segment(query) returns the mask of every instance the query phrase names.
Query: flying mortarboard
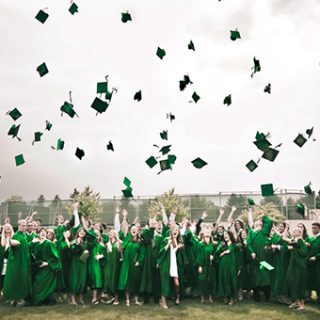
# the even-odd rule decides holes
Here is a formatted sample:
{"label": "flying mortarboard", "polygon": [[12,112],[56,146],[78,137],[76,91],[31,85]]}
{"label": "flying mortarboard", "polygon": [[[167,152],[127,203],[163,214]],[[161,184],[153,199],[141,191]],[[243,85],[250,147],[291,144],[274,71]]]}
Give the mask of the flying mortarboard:
{"label": "flying mortarboard", "polygon": [[107,93],[108,91],[108,83],[107,81],[105,82],[101,82],[97,83],[97,94]]}
{"label": "flying mortarboard", "polygon": [[233,42],[234,41],[237,39],[241,39],[240,33],[237,29],[235,30],[231,30],[230,33],[230,38]]}
{"label": "flying mortarboard", "polygon": [[249,197],[248,199],[247,197],[247,201],[250,206],[254,206],[255,204],[254,200],[253,199]]}
{"label": "flying mortarboard", "polygon": [[85,152],[81,149],[77,147],[75,154],[77,158],[78,157],[81,161],[82,159],[82,158],[85,154]]}
{"label": "flying mortarboard", "polygon": [[164,155],[165,155],[170,152],[171,145],[166,145],[168,146],[163,146],[160,150],[159,152],[161,152],[163,156]]}
{"label": "flying mortarboard", "polygon": [[262,196],[264,196],[265,197],[274,195],[273,184],[265,184],[261,185],[261,190]]}
{"label": "flying mortarboard", "polygon": [[131,185],[131,181],[126,177],[124,177],[123,183],[126,187],[130,187]]}
{"label": "flying mortarboard", "polygon": [[168,159],[164,159],[166,160],[162,160],[159,162],[160,166],[160,170],[161,170],[158,174],[162,172],[163,171],[170,169],[171,169],[171,165]]}
{"label": "flying mortarboard", "polygon": [[20,142],[21,140],[18,136],[19,128],[20,130],[20,123],[17,127],[14,123],[9,130],[8,133],[9,136],[13,136],[11,137],[14,138],[16,137]]}
{"label": "flying mortarboard", "polygon": [[76,3],[72,3],[69,9],[69,11],[73,16],[77,11],[78,13],[78,7]]}
{"label": "flying mortarboard", "polygon": [[64,142],[65,143],[63,140],[59,139],[58,138],[57,145],[57,150],[63,150],[64,146]]}
{"label": "flying mortarboard", "polygon": [[266,159],[272,162],[275,160],[279,153],[279,151],[275,149],[271,148],[269,148],[265,150],[262,156],[262,158]]}
{"label": "flying mortarboard", "polygon": [[47,119],[46,121],[46,126],[45,130],[46,130],[50,131],[53,125],[52,126],[52,122],[51,124]]}
{"label": "flying mortarboard", "polygon": [[14,109],[6,113],[9,114],[11,118],[15,121],[22,116],[22,115],[18,109],[16,108],[14,108]]}
{"label": "flying mortarboard", "polygon": [[76,112],[75,112],[73,108],[73,104],[70,103],[65,101],[63,105],[62,107],[61,105],[60,111],[62,112],[61,115],[62,117],[63,113],[69,114],[68,115],[72,118],[73,118],[75,114],[78,118],[79,117]]}
{"label": "flying mortarboard", "polygon": [[128,21],[132,21],[132,18],[129,12],[128,11],[125,13],[121,13],[121,20],[123,23],[127,23]]}
{"label": "flying mortarboard", "polygon": [[260,270],[267,269],[269,271],[275,270],[274,269],[274,267],[267,262],[265,261],[261,261],[259,262],[260,266],[259,268]]}
{"label": "flying mortarboard", "polygon": [[167,159],[171,166],[172,165],[175,163],[177,157],[174,155],[168,155],[168,158]]}
{"label": "flying mortarboard", "polygon": [[170,123],[171,122],[174,120],[175,120],[175,116],[171,113],[167,114],[166,117],[170,119]]}
{"label": "flying mortarboard", "polygon": [[20,154],[20,155],[15,156],[15,160],[16,166],[19,166],[25,163],[25,161],[23,155],[24,154]]}
{"label": "flying mortarboard", "polygon": [[92,108],[97,111],[97,115],[99,113],[101,113],[105,112],[109,105],[108,104],[108,103],[102,100],[97,97],[96,97],[93,102],[91,106],[91,108]]}
{"label": "flying mortarboard", "polygon": [[195,51],[195,47],[193,41],[191,40],[188,45],[188,49],[191,50]]}
{"label": "flying mortarboard", "polygon": [[271,85],[269,82],[268,85],[264,88],[264,92],[271,94]]}
{"label": "flying mortarboard", "polygon": [[151,156],[145,161],[147,165],[151,168],[153,168],[158,162],[154,156]]}
{"label": "flying mortarboard", "polygon": [[189,84],[193,84],[193,83],[190,78],[189,75],[184,75],[184,79],[179,81],[179,85],[180,91],[183,91],[186,87]]}
{"label": "flying mortarboard", "polygon": [[255,139],[256,137],[256,141],[254,141],[254,143],[257,147],[258,149],[262,151],[266,151],[272,144],[267,140],[267,138],[269,135],[270,134],[265,135],[264,133],[258,131],[256,134]]}
{"label": "flying mortarboard", "polygon": [[124,194],[125,198],[128,198],[133,197],[132,190],[133,190],[131,186],[131,181],[126,177],[124,177],[123,183],[126,187],[126,189],[122,190],[123,196]]}
{"label": "flying mortarboard", "polygon": [[195,91],[192,96],[193,101],[196,103],[200,100],[200,97]]}
{"label": "flying mortarboard", "polygon": [[206,163],[208,162],[206,162],[200,158],[199,157],[190,162],[195,166],[193,167],[195,167],[199,169],[200,169],[208,164]]}
{"label": "flying mortarboard", "polygon": [[302,134],[298,134],[298,135],[294,140],[293,142],[301,148],[307,141],[307,140]]}
{"label": "flying mortarboard", "polygon": [[107,150],[115,151],[114,150],[114,149],[113,145],[111,141],[110,140],[107,146]]}
{"label": "flying mortarboard", "polygon": [[40,10],[35,17],[37,20],[43,24],[45,23],[45,22],[49,16],[50,15],[45,12],[46,11]]}
{"label": "flying mortarboard", "polygon": [[232,98],[231,94],[229,95],[224,98],[223,104],[227,104],[229,107],[232,103]]}
{"label": "flying mortarboard", "polygon": [[305,193],[309,195],[313,194],[313,192],[311,188],[311,181],[308,185],[304,186],[304,189]]}
{"label": "flying mortarboard", "polygon": [[161,132],[160,135],[161,139],[166,140],[168,140],[168,132],[169,131],[165,130]]}
{"label": "flying mortarboard", "polygon": [[246,166],[249,170],[251,172],[255,170],[258,166],[256,162],[252,160],[250,160],[246,165]]}
{"label": "flying mortarboard", "polygon": [[137,92],[136,92],[134,96],[134,100],[137,100],[138,102],[142,100],[142,91],[141,90]]}
{"label": "flying mortarboard", "polygon": [[313,126],[312,128],[306,130],[306,133],[308,136],[309,139],[313,133],[313,128],[314,130]]}
{"label": "flying mortarboard", "polygon": [[35,132],[34,135],[34,141],[32,143],[33,146],[35,142],[37,142],[41,141],[41,138],[43,134],[42,132]]}
{"label": "flying mortarboard", "polygon": [[305,208],[303,204],[300,202],[299,201],[296,205],[296,209],[297,213],[298,213],[304,217],[305,212]]}
{"label": "flying mortarboard", "polygon": [[166,55],[166,51],[163,49],[159,47],[158,46],[156,53],[157,56],[162,60],[165,55]]}
{"label": "flying mortarboard", "polygon": [[42,77],[48,73],[49,72],[47,67],[45,63],[42,63],[42,64],[38,66],[36,70],[37,70],[40,76],[41,77]]}
{"label": "flying mortarboard", "polygon": [[254,74],[261,71],[261,68],[259,60],[254,57],[253,62],[254,60],[254,65],[251,69],[253,70],[251,74],[251,76],[252,78]]}

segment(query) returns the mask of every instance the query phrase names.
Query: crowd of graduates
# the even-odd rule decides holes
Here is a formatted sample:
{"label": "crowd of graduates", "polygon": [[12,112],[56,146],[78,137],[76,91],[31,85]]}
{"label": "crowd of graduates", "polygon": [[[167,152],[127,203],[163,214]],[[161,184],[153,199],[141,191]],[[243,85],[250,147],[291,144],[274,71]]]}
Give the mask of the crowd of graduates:
{"label": "crowd of graduates", "polygon": [[[166,310],[168,298],[179,306],[181,300],[192,297],[202,303],[223,299],[226,304],[231,305],[244,299],[253,299],[257,302],[272,299],[298,310],[304,310],[304,301],[310,299],[313,290],[320,299],[320,222],[312,223],[312,236],[308,236],[303,223],[293,227],[285,223],[274,224],[268,216],[260,216],[253,222],[253,207],[249,207],[249,220],[246,226],[241,219],[234,220],[230,219],[224,227],[220,221],[225,210],[220,209],[220,216],[215,223],[206,222],[207,212],[203,213],[201,218],[192,222],[185,217],[180,223],[176,222],[177,207],[168,216],[164,208],[147,222],[136,219],[130,225],[127,219],[127,210],[116,207],[113,229],[109,229],[104,223],[96,223],[78,213],[78,206],[76,202],[73,206],[73,215],[70,221],[65,221],[63,216],[57,216],[55,227],[49,228],[42,227],[40,219],[34,219],[36,212],[18,221],[18,226],[13,229],[9,218],[4,219],[1,229],[0,264],[1,277],[0,286],[3,302],[18,306],[58,303],[64,299],[73,305],[84,304],[89,294],[92,304],[106,303],[116,305],[120,303],[141,305],[152,300]],[[229,217],[237,209],[233,207]]]}

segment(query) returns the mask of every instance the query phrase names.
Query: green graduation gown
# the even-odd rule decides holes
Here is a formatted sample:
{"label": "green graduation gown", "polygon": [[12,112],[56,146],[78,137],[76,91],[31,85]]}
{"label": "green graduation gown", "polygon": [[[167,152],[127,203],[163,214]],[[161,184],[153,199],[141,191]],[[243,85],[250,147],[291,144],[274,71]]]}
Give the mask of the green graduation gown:
{"label": "green graduation gown", "polygon": [[[36,305],[49,299],[56,290],[58,285],[58,281],[59,273],[58,273],[61,269],[61,264],[60,260],[55,244],[50,241],[46,239],[43,242],[39,242],[35,244],[33,253],[35,257],[35,262],[38,267],[33,280],[32,289],[32,294],[30,300],[32,304]],[[47,262],[48,266],[40,268],[41,262]]]}
{"label": "green graduation gown", "polygon": [[30,296],[31,292],[31,268],[30,253],[26,234],[20,231],[18,231],[13,235],[12,239],[19,241],[21,243],[17,246],[9,248],[9,254],[7,262],[7,268],[6,275],[4,281],[4,286],[3,291],[4,295],[4,299],[9,300],[18,300],[25,299]]}
{"label": "green graduation gown", "polygon": [[238,243],[235,245],[236,251],[237,268],[238,280],[238,287],[245,290],[249,290],[253,287],[252,286],[250,279],[250,272],[249,265],[251,258],[250,253],[248,247],[246,243]]}
{"label": "green graduation gown", "polygon": [[[313,238],[308,249],[308,287],[309,290],[314,290],[318,292],[319,295],[320,293],[320,233],[317,237]],[[310,257],[316,257],[316,261],[309,261]]]}

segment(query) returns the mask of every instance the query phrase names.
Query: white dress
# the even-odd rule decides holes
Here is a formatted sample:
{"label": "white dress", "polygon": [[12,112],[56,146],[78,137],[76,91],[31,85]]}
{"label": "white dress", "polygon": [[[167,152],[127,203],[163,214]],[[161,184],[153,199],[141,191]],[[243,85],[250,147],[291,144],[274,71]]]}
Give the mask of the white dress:
{"label": "white dress", "polygon": [[174,246],[170,245],[170,277],[178,277],[178,270],[177,265],[176,252],[178,249],[178,247],[173,248],[173,247]]}

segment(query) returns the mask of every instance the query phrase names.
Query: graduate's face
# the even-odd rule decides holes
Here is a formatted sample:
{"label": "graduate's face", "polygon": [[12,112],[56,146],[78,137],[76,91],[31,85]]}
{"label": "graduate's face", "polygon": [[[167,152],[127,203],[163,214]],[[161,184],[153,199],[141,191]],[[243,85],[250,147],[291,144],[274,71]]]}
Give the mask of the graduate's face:
{"label": "graduate's face", "polygon": [[219,226],[217,230],[218,235],[223,235],[224,231],[222,226]]}
{"label": "graduate's face", "polygon": [[279,233],[283,233],[285,228],[283,224],[282,223],[278,225],[277,228],[277,229]]}
{"label": "graduate's face", "polygon": [[157,224],[157,232],[160,233],[162,232],[163,226],[161,222],[160,222],[158,223]]}
{"label": "graduate's face", "polygon": [[246,241],[247,235],[246,231],[242,231],[241,233],[241,237],[244,241],[245,239]]}
{"label": "graduate's face", "polygon": [[312,225],[312,231],[313,235],[315,235],[319,234],[320,230],[318,226],[314,225]]}
{"label": "graduate's face", "polygon": [[100,229],[96,228],[94,228],[94,232],[97,237],[101,236],[100,235]]}
{"label": "graduate's face", "polygon": [[262,228],[262,220],[259,220],[255,221],[255,225],[254,223],[255,226],[256,231],[257,230],[261,230]]}
{"label": "graduate's face", "polygon": [[228,233],[226,232],[224,232],[224,239],[226,242],[230,241],[230,237]]}
{"label": "graduate's face", "polygon": [[205,229],[203,233],[203,236],[207,238],[209,237],[210,239],[211,235],[211,231],[209,229]]}
{"label": "graduate's face", "polygon": [[138,232],[138,229],[134,226],[133,226],[130,231],[130,232],[133,237],[137,236]]}
{"label": "graduate's face", "polygon": [[235,223],[235,227],[237,230],[241,229],[241,225],[239,221],[236,221]]}
{"label": "graduate's face", "polygon": [[54,235],[55,235],[53,231],[51,230],[50,229],[47,233],[47,238],[51,241],[55,240],[54,239]]}
{"label": "graduate's face", "polygon": [[294,238],[297,238],[301,236],[303,231],[302,230],[300,227],[295,227],[292,233],[292,234]]}
{"label": "graduate's face", "polygon": [[6,236],[7,236],[13,233],[12,226],[9,224],[7,224],[3,226],[4,232]]}
{"label": "graduate's face", "polygon": [[179,234],[179,228],[178,227],[174,227],[172,230],[172,235],[175,239]]}
{"label": "graduate's face", "polygon": [[83,229],[79,230],[79,233],[78,234],[80,238],[84,238],[85,236],[86,235],[84,230]]}
{"label": "graduate's face", "polygon": [[109,233],[109,237],[112,241],[115,237],[115,231],[113,230],[112,229]]}
{"label": "graduate's face", "polygon": [[47,237],[47,233],[46,230],[42,229],[39,234],[40,239],[45,239]]}
{"label": "graduate's face", "polygon": [[25,232],[27,229],[27,224],[25,220],[21,220],[19,223],[19,230],[23,232]]}

